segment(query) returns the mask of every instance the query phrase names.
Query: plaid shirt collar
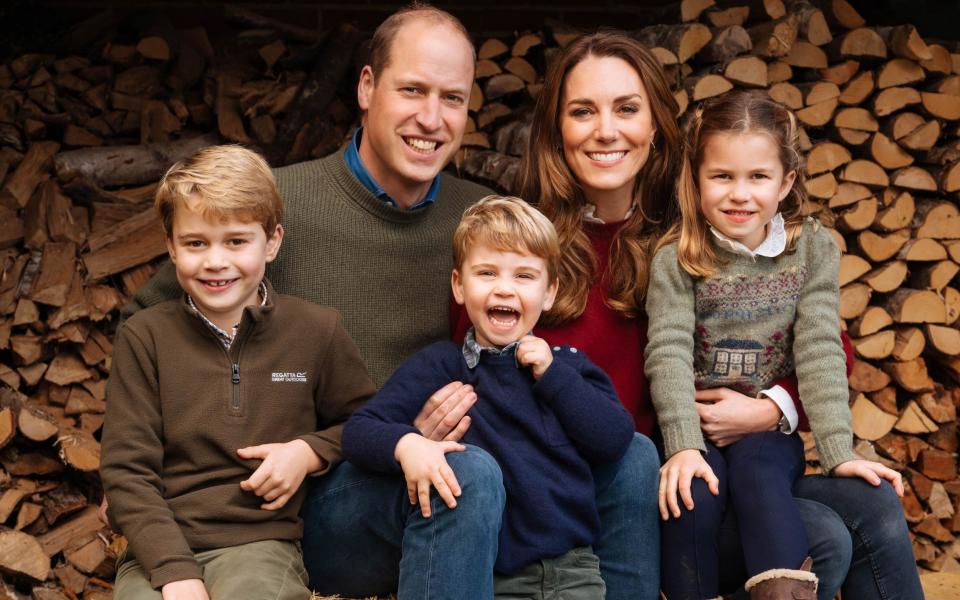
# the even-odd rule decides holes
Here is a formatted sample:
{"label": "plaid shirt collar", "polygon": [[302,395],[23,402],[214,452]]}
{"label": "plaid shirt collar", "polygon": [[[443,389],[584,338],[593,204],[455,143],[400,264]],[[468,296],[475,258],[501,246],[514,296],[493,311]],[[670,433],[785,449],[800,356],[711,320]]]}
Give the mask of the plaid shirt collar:
{"label": "plaid shirt collar", "polygon": [[517,368],[519,365],[516,361],[516,350],[520,343],[520,340],[515,341],[501,348],[481,346],[476,340],[474,327],[470,327],[466,334],[462,348],[462,353],[468,368],[473,369],[479,364],[481,354],[485,352],[494,355],[514,355]]}
{"label": "plaid shirt collar", "polygon": [[[238,330],[240,323],[233,324],[230,333],[224,330],[210,320],[195,304],[191,296],[187,294],[186,298],[189,306],[215,335],[224,347],[229,350]],[[258,292],[261,298],[260,307],[267,305],[268,293],[266,283],[262,280],[259,285]]]}

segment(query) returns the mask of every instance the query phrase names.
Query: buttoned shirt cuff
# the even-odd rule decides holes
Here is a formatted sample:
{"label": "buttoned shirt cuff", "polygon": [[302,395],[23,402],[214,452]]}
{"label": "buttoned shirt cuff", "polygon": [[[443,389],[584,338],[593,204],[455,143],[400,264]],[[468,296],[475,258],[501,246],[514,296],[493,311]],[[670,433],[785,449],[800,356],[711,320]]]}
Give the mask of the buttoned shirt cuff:
{"label": "buttoned shirt cuff", "polygon": [[799,416],[791,396],[783,387],[776,385],[769,389],[760,391],[759,395],[767,397],[777,405],[781,412],[787,419],[789,426],[789,430],[783,433],[788,434],[794,433],[797,429],[799,421]]}

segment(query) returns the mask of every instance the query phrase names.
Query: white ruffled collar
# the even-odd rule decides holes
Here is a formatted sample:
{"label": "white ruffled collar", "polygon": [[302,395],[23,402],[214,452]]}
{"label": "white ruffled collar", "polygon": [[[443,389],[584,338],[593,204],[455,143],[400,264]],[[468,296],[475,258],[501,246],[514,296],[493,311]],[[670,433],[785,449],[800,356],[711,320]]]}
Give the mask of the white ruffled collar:
{"label": "white ruffled collar", "polygon": [[[595,204],[585,203],[582,219],[586,222],[596,224],[606,224],[606,222],[595,216],[597,208]],[[637,204],[633,202],[623,218],[618,221],[624,221],[630,218],[636,209]]]}
{"label": "white ruffled collar", "polygon": [[731,240],[712,226],[710,226],[710,230],[715,237],[717,245],[733,253],[753,258],[757,256],[772,257],[778,256],[786,249],[787,238],[783,216],[778,212],[768,224],[767,234],[764,240],[756,249],[752,250],[736,240]]}

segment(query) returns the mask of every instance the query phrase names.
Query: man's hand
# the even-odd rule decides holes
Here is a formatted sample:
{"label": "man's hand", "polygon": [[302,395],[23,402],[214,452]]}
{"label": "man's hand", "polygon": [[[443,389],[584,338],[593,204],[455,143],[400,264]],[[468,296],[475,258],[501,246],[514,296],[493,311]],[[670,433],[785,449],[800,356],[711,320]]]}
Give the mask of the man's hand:
{"label": "man's hand", "polygon": [[694,510],[694,504],[691,491],[693,477],[700,477],[706,481],[709,489],[714,496],[719,495],[719,481],[699,450],[695,449],[684,449],[671,456],[660,469],[658,498],[660,514],[663,520],[668,520],[671,513],[674,518],[679,518],[681,514],[677,500],[678,491],[683,504],[688,510]]}
{"label": "man's hand", "polygon": [[471,419],[466,414],[476,401],[477,397],[471,385],[466,385],[458,381],[454,381],[437,390],[427,401],[424,406],[414,420],[413,424],[425,438],[435,441],[459,441],[470,426]]}
{"label": "man's hand", "polygon": [[243,459],[262,459],[261,463],[248,479],[244,480],[240,485],[243,490],[253,492],[266,501],[260,508],[267,510],[277,510],[284,506],[297,491],[307,474],[318,471],[324,466],[323,461],[305,441],[298,439],[287,443],[266,444],[238,449],[237,454]]}
{"label": "man's hand", "polygon": [[718,447],[725,447],[752,433],[774,430],[781,414],[779,407],[769,398],[753,398],[727,388],[714,388],[697,391],[695,396],[697,409],[701,420],[701,428],[706,438]]}
{"label": "man's hand", "polygon": [[862,459],[855,459],[840,464],[833,469],[833,475],[845,477],[859,477],[865,480],[873,486],[879,486],[884,479],[890,482],[899,497],[903,497],[904,489],[901,474],[879,463]]}
{"label": "man's hand", "polygon": [[161,591],[163,600],[210,600],[202,580],[198,579],[187,579],[168,583],[161,587]]}
{"label": "man's hand", "polygon": [[530,367],[535,380],[539,380],[553,362],[553,353],[548,343],[541,338],[531,335],[527,335],[522,338],[516,352],[517,360],[521,365]]}
{"label": "man's hand", "polygon": [[445,459],[445,453],[466,450],[463,445],[450,441],[432,441],[414,433],[408,433],[399,440],[395,449],[395,458],[400,463],[407,485],[408,497],[412,505],[419,502],[423,518],[431,517],[430,490],[431,486],[435,488],[441,498],[450,509],[455,508],[457,504],[456,500],[461,494],[461,489],[454,473]]}

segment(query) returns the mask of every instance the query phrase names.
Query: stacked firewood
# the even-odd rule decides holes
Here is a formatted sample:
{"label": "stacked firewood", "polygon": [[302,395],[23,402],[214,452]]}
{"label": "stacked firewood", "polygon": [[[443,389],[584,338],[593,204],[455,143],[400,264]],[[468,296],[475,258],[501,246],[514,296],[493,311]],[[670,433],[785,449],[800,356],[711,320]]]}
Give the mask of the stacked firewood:
{"label": "stacked firewood", "polygon": [[[100,525],[94,510],[102,494],[96,474],[112,339],[119,307],[151,276],[165,251],[162,233],[150,206],[157,179],[171,163],[210,143],[235,142],[258,148],[276,166],[330,154],[346,140],[359,116],[353,99],[362,35],[350,25],[319,32],[227,8],[224,30],[180,29],[158,20],[127,22],[108,12],[80,24],[49,54],[23,54],[0,64],[0,598],[56,599],[108,597],[115,559],[126,543]],[[903,471],[909,484],[904,506],[920,568],[960,572],[960,479],[957,472],[957,407],[960,403],[960,234],[960,45],[923,39],[912,26],[870,28],[846,1],[690,0],[662,9],[656,25],[617,23],[653,49],[670,77],[682,114],[701,100],[738,87],[760,88],[795,110],[803,125],[811,198],[807,210],[831,228],[845,253],[841,267],[842,318],[858,357],[850,384],[858,451]],[[478,63],[467,134],[453,166],[463,175],[512,193],[529,134],[529,117],[548,65],[579,32],[548,20],[542,30],[478,41]],[[817,458],[810,446],[811,471]]]}

